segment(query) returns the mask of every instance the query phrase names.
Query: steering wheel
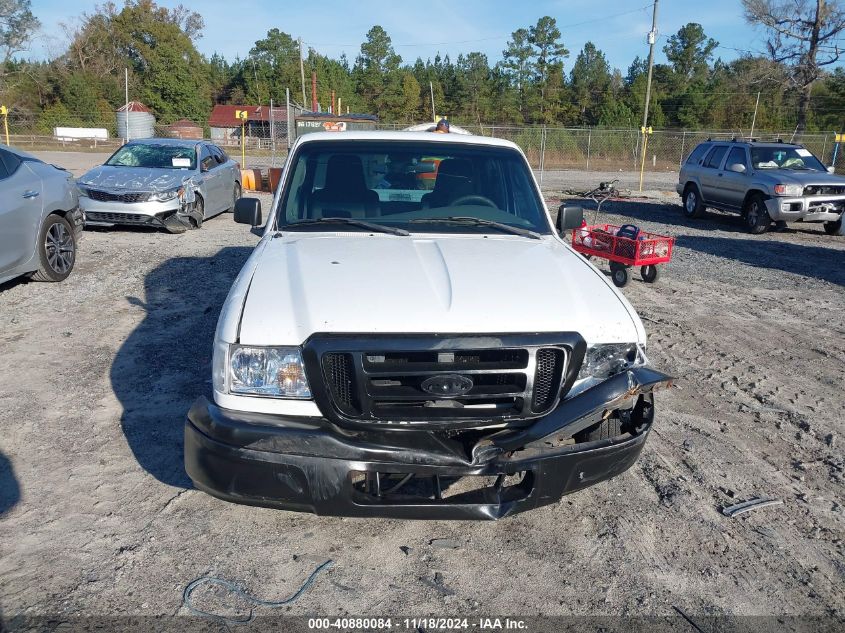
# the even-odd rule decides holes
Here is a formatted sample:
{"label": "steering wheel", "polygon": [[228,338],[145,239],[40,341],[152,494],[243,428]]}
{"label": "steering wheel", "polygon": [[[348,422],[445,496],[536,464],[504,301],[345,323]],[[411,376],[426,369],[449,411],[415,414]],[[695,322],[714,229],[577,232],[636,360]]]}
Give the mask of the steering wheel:
{"label": "steering wheel", "polygon": [[499,208],[493,201],[486,197],[479,195],[471,194],[469,195],[465,195],[458,198],[451,202],[450,205],[458,206],[462,204],[477,203],[494,208]]}

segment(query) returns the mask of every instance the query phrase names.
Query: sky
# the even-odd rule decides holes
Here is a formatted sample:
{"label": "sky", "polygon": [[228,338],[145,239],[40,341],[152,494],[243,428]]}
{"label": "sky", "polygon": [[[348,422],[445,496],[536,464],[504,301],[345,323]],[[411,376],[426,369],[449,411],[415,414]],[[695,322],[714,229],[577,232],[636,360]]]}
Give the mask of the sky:
{"label": "sky", "polygon": [[[180,0],[182,4],[203,15],[205,23],[204,36],[195,43],[202,54],[220,53],[230,60],[246,57],[253,43],[273,27],[298,37],[321,53],[336,58],[344,52],[353,63],[368,30],[377,23],[387,31],[404,62],[412,64],[417,57],[433,59],[438,52],[455,60],[460,53],[479,51],[486,54],[491,65],[499,60],[512,31],[535,24],[544,14],[555,18],[570,56],[564,67],[570,69],[579,50],[589,40],[604,52],[611,66],[625,72],[636,56],[647,57],[646,35],[651,27],[652,8],[650,0],[486,0],[426,0],[419,2],[390,2],[321,0],[317,2],[263,0],[242,3],[235,0]],[[661,0],[659,4],[656,63],[664,62],[666,38],[688,22],[701,23],[706,34],[721,43],[715,55],[727,61],[738,57],[743,50],[763,50],[763,38],[743,21],[740,0]],[[63,53],[68,43],[61,24],[73,24],[82,12],[93,12],[97,0],[32,0],[32,11],[43,24],[26,57],[48,60]],[[180,1],[158,0],[159,5],[174,7]]]}

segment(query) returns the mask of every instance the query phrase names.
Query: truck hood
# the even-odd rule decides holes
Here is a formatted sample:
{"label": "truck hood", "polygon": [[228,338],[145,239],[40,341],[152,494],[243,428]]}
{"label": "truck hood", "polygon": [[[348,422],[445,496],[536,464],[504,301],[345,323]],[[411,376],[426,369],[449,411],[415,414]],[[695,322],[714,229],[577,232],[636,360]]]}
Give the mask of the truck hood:
{"label": "truck hood", "polygon": [[[513,236],[398,236],[357,233],[331,234],[288,233],[281,237],[266,236],[254,261],[254,271],[249,284],[241,314],[225,308],[218,334],[230,342],[259,345],[299,345],[315,333],[512,333],[576,331],[590,343],[645,341],[642,324],[629,304],[597,269],[552,236],[537,240]],[[245,290],[233,288],[235,296]]]}
{"label": "truck hood", "polygon": [[139,167],[108,166],[104,165],[92,169],[79,178],[78,182],[83,185],[102,189],[158,192],[178,188],[192,175],[191,171],[178,169],[163,169]]}

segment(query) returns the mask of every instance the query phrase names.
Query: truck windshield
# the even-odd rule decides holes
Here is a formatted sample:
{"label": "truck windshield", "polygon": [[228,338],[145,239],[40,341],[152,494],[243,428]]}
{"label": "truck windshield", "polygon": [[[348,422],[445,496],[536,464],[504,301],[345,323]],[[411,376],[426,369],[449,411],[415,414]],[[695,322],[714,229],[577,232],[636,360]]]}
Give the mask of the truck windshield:
{"label": "truck windshield", "polygon": [[288,166],[285,187],[276,218],[276,226],[281,230],[342,231],[367,229],[348,222],[313,222],[318,219],[352,219],[417,233],[478,233],[549,234],[551,230],[539,195],[527,164],[520,153],[511,148],[418,141],[338,141],[306,142],[296,153]]}
{"label": "truck windshield", "polygon": [[752,163],[755,169],[786,169],[803,170],[826,171],[824,165],[808,150],[804,148],[784,147],[751,147],[751,154]]}

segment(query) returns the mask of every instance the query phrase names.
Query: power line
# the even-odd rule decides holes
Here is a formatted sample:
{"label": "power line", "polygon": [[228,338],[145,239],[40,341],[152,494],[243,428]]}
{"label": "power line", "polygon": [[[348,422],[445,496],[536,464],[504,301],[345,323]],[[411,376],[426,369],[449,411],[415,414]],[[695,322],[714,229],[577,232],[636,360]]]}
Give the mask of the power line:
{"label": "power line", "polygon": [[[512,33],[509,34],[492,36],[474,39],[434,42],[406,43],[390,43],[394,47],[415,47],[442,46],[473,43],[506,39],[511,37]],[[575,23],[556,26],[561,31],[614,18],[641,12],[652,7],[651,3],[639,8],[595,18]],[[350,47],[360,46],[360,42],[355,44],[339,43],[334,42],[328,43],[304,42],[313,47],[321,46]]]}

